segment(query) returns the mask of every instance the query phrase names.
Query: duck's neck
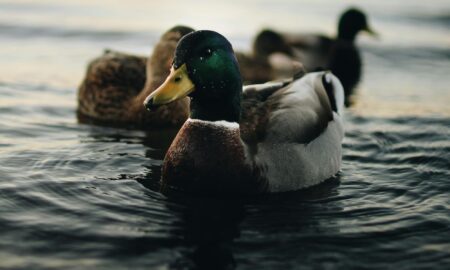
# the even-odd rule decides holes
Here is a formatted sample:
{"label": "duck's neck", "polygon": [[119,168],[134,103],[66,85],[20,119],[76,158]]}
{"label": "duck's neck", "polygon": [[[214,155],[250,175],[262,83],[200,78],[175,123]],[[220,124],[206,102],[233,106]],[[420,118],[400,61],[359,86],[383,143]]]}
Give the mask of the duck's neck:
{"label": "duck's neck", "polygon": [[147,74],[147,79],[144,87],[141,92],[132,99],[130,100],[129,109],[130,110],[134,111],[134,113],[141,112],[146,112],[145,108],[143,104],[145,100],[154,90],[158,88],[159,84],[160,86],[164,80],[156,79],[153,78],[155,77],[149,77]]}
{"label": "duck's neck", "polygon": [[241,108],[241,96],[242,86],[240,85],[230,92],[230,95],[224,98],[216,99],[210,99],[199,97],[192,97],[190,105],[190,118],[208,121],[219,121],[224,120],[230,122],[239,122],[240,118]]}
{"label": "duck's neck", "polygon": [[146,82],[143,88],[140,93],[133,98],[130,102],[129,107],[130,112],[133,117],[136,115],[142,115],[143,118],[146,112],[147,112],[143,104],[146,98],[160,86],[165,80],[165,79],[169,74],[169,69],[159,67],[153,63],[155,60],[153,55],[147,60],[146,71]]}
{"label": "duck's neck", "polygon": [[353,43],[355,40],[358,33],[358,30],[351,28],[344,24],[345,25],[339,25],[338,30],[338,39],[347,41]]}
{"label": "duck's neck", "polygon": [[155,46],[153,52],[147,60],[146,67],[146,82],[144,87],[140,93],[133,101],[133,104],[137,111],[138,110],[145,111],[145,109],[142,105],[147,96],[151,94],[155,90],[163,83],[169,74],[172,61],[173,53],[175,50],[178,41],[181,37],[179,32],[169,32],[164,35],[161,39]]}
{"label": "duck's neck", "polygon": [[158,74],[155,76],[154,74],[147,72],[147,77],[145,85],[138,97],[136,101],[137,102],[138,102],[141,106],[148,95],[149,95],[153,92],[163,83],[165,79],[169,74],[169,72],[160,75]]}
{"label": "duck's neck", "polygon": [[356,33],[344,33],[346,32],[342,33],[343,34],[339,33],[338,35],[338,39],[347,41],[352,43],[354,42],[356,37]]}

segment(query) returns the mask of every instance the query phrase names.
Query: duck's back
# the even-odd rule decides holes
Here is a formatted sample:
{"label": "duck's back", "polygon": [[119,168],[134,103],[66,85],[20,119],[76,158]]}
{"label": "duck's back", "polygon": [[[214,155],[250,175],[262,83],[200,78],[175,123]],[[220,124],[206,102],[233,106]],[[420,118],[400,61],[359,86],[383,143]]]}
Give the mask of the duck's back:
{"label": "duck's back", "polygon": [[252,57],[243,53],[238,53],[237,51],[236,56],[239,64],[242,77],[244,84],[265,82],[273,79],[273,74],[271,67],[266,59],[256,57]]}
{"label": "duck's back", "polygon": [[[333,74],[339,78],[344,88],[345,96],[347,97],[352,94],[354,89],[357,85],[361,77],[362,61],[358,50],[353,41],[340,39],[332,39],[323,35],[299,35],[295,37],[290,37],[289,42],[291,45],[298,49],[298,53],[301,61],[307,71],[312,72],[310,71],[330,70]],[[346,97],[346,103],[348,100]]]}
{"label": "duck's back", "polygon": [[333,40],[328,37],[323,35],[311,34],[286,34],[285,37],[287,43],[294,48],[295,55],[298,59],[303,65],[305,69],[309,72],[313,72],[328,69],[329,53],[331,48],[333,44]]}
{"label": "duck's back", "polygon": [[[264,94],[259,95],[254,93],[244,98],[243,118],[241,122],[241,136],[245,142],[247,161],[253,167],[260,171],[260,175],[266,180],[269,192],[276,192],[294,190],[317,184],[331,177],[337,173],[340,167],[341,157],[341,145],[343,137],[343,126],[338,111],[342,109],[343,104],[342,87],[334,76],[328,87],[333,87],[338,89],[326,89],[323,85],[324,72],[307,75],[303,78],[283,87],[267,96],[263,102],[255,102],[255,95],[260,99],[264,98]],[[333,97],[336,92],[340,93],[341,97]],[[267,91],[269,88],[258,90]]]}
{"label": "duck's back", "polygon": [[354,43],[344,40],[336,40],[330,50],[328,64],[328,68],[338,77],[341,82],[343,86],[346,98],[346,102],[349,102],[347,97],[351,95],[359,82],[361,77],[362,63],[361,58],[359,52]]}
{"label": "duck's back", "polygon": [[127,103],[142,91],[146,81],[146,64],[147,58],[116,52],[106,51],[103,55],[91,61],[89,65],[84,79],[79,88],[78,97],[78,108],[77,112],[80,117],[95,119],[101,119],[105,121],[111,120],[112,121],[120,122],[129,120],[129,111],[123,109],[129,107]]}

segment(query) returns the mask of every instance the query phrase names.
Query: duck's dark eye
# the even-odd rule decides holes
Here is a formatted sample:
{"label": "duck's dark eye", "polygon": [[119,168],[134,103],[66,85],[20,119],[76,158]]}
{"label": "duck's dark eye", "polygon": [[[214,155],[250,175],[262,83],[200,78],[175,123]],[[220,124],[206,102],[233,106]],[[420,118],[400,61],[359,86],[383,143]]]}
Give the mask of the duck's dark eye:
{"label": "duck's dark eye", "polygon": [[206,58],[212,55],[212,50],[209,48],[205,49],[202,53],[202,57],[205,57]]}
{"label": "duck's dark eye", "polygon": [[177,77],[175,77],[174,82],[177,83],[181,81],[181,77],[179,76]]}

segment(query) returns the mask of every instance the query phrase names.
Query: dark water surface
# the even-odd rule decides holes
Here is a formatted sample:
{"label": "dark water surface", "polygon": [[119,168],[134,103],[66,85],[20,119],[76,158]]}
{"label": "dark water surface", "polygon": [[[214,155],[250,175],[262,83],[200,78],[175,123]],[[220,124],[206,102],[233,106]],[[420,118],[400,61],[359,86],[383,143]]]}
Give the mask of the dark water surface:
{"label": "dark water surface", "polygon": [[[0,269],[357,269],[446,269],[450,264],[450,77],[450,46],[448,24],[449,6],[438,0],[433,8],[417,1],[398,1],[413,5],[414,9],[391,3],[389,11],[382,5],[360,0],[362,6],[372,11],[373,23],[384,36],[380,41],[362,40],[365,72],[355,107],[347,112],[342,171],[339,176],[311,189],[262,197],[230,200],[192,197],[181,194],[168,198],[157,191],[163,156],[176,131],[166,130],[151,132],[100,127],[78,124],[75,115],[76,88],[83,75],[86,62],[107,46],[146,54],[161,32],[173,24],[164,20],[152,24],[154,18],[136,10],[156,8],[141,1],[134,1],[135,6],[108,6],[98,1],[79,3],[75,1],[49,1],[39,4],[29,1],[0,1],[0,133]],[[219,25],[238,47],[249,47],[253,30],[266,25],[250,18],[241,30],[224,25],[235,16],[231,13],[210,21],[212,26],[198,18],[186,17],[184,22],[199,28],[212,28]],[[342,6],[330,1],[318,1],[304,7],[305,25],[316,25],[323,19],[331,27]],[[292,9],[297,1],[287,1],[282,8],[272,3],[254,7],[256,11],[267,12],[267,6],[288,19],[297,15]],[[173,3],[160,7],[167,12]],[[396,38],[403,30],[411,34]],[[99,20],[92,27],[88,26],[92,19]],[[252,1],[240,1],[248,8]],[[228,11],[228,4],[217,7]],[[321,9],[322,4],[328,4],[330,9]],[[280,16],[280,28],[285,26]]]}

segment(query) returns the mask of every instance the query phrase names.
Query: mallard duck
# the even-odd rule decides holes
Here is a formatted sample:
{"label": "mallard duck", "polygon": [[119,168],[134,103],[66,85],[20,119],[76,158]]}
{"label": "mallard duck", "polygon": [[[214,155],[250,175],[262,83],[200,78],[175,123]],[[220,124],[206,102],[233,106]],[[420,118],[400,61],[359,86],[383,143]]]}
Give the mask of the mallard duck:
{"label": "mallard duck", "polygon": [[302,72],[303,67],[297,60],[293,59],[293,50],[279,33],[267,29],[258,33],[254,39],[252,52],[248,54],[240,52],[235,52],[240,68],[241,74],[244,84],[250,84],[266,82],[268,81],[290,77],[297,73]]}
{"label": "mallard duck", "polygon": [[365,14],[360,9],[352,8],[347,10],[341,15],[339,20],[336,38],[332,38],[321,35],[285,35],[286,42],[292,46],[300,50],[300,60],[307,71],[314,71],[323,69],[329,70],[338,77],[344,87],[345,97],[345,103],[348,107],[350,103],[350,96],[361,79],[362,62],[360,54],[355,42],[356,36],[360,31],[364,31],[375,37],[376,33],[370,28]]}
{"label": "mallard duck", "polygon": [[175,47],[181,37],[194,30],[184,26],[176,26],[165,32],[154,48],[153,53],[149,58],[131,55],[107,50],[103,55],[93,60],[89,65],[84,79],[79,88],[78,95],[78,105],[77,114],[80,122],[117,126],[122,126],[149,129],[162,126],[180,126],[187,119],[189,112],[189,102],[188,98],[178,100],[153,112],[148,112],[142,105],[144,99],[162,83],[168,75]]}
{"label": "mallard duck", "polygon": [[340,169],[341,157],[341,145],[344,133],[342,120],[343,100],[343,89],[338,79],[330,73],[324,72],[311,73],[297,79],[243,87],[239,67],[231,45],[225,37],[214,31],[204,30],[190,33],[180,40],[177,46],[170,74],[164,83],[145,99],[144,105],[150,110],[154,110],[161,106],[188,96],[191,98],[190,117],[182,126],[165,156],[162,171],[162,192],[174,189],[203,194],[250,193],[281,192],[305,188],[319,183],[335,175]]}

